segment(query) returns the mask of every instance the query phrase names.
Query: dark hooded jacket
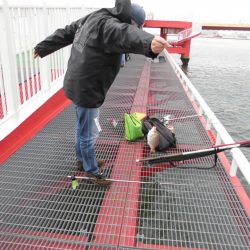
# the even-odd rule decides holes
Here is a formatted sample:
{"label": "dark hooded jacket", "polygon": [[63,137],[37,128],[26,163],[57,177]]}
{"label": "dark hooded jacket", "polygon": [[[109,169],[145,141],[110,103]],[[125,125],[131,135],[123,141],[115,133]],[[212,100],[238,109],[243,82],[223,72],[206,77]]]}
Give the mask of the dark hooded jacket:
{"label": "dark hooded jacket", "polygon": [[71,54],[68,63],[68,65],[64,80],[64,89],[66,96],[76,104],[88,108],[95,108],[99,107],[103,104],[107,92],[119,71],[120,67],[121,54],[126,52],[140,54],[153,58],[156,56],[150,49],[151,42],[154,36],[134,26],[130,25],[131,21],[131,4],[130,0],[117,0],[114,8],[104,8],[94,12],[65,27],[64,29],[58,29],[50,36],[36,46],[35,50],[41,58],[67,45],[72,44]]}

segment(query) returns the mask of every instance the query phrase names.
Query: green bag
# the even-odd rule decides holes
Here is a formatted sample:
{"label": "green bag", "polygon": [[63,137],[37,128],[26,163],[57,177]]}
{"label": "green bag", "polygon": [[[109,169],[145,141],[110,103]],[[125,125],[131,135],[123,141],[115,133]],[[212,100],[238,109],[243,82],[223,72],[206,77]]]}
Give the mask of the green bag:
{"label": "green bag", "polygon": [[125,136],[126,140],[130,141],[134,141],[136,140],[144,137],[144,135],[142,131],[142,125],[141,121],[136,114],[137,113],[129,114],[125,113],[124,115],[125,125]]}

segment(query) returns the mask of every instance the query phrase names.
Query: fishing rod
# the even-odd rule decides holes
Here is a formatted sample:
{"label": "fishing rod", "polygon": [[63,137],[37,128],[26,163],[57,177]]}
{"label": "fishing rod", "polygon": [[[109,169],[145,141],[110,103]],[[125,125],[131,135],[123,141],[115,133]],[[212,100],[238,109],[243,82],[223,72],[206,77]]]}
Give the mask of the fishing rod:
{"label": "fishing rod", "polygon": [[[202,182],[202,184],[192,183],[180,183],[168,182],[150,181],[136,181],[120,179],[106,178],[106,180],[114,182],[122,183],[137,184],[142,184],[159,185],[163,185],[161,186],[168,185],[176,186],[183,187],[181,186],[188,187],[209,187],[211,186],[216,187],[216,184],[209,183],[209,185]],[[66,177],[69,178],[72,182],[72,188],[75,189],[79,186],[78,180],[94,180],[94,178],[93,177],[81,176],[76,176],[74,175],[70,176],[70,175]],[[232,189],[236,187],[237,188],[247,187],[249,186],[241,185],[235,185]],[[230,189],[228,186],[227,189]]]}
{"label": "fishing rod", "polygon": [[[123,183],[127,183],[132,184],[130,183],[139,184],[151,184],[168,185],[174,185],[181,186],[186,185],[182,183],[178,184],[179,183],[163,182],[150,182],[140,181],[124,180],[118,179],[106,178],[106,180],[113,182]],[[68,176],[66,177],[71,179],[71,188],[75,190],[79,185],[78,180],[94,180],[95,178],[84,176],[79,176],[71,175],[73,176]],[[194,184],[189,184],[189,185],[194,187]]]}
{"label": "fishing rod", "polygon": [[[203,157],[215,154],[217,157],[217,153],[227,150],[240,147],[250,147],[250,140],[246,140],[248,141],[243,141],[227,144],[222,144],[210,147],[210,148],[203,149],[194,151],[185,152],[174,154],[168,155],[164,154],[159,156],[149,157],[135,160],[137,161],[135,162],[144,162],[146,161],[150,163],[161,162],[169,162],[182,161],[196,158]],[[116,179],[108,178],[105,180],[113,181],[111,182],[125,183],[148,184],[170,185],[185,186],[194,186],[194,184],[175,183],[171,182],[158,182],[138,181],[128,180]],[[72,182],[72,188],[75,189],[79,186],[78,180],[93,180],[96,178],[93,178],[85,176],[77,176],[73,175],[71,176],[67,176],[67,178],[70,178]]]}
{"label": "fishing rod", "polygon": [[[114,182],[127,183],[144,184],[153,184],[168,185],[185,186],[187,185],[182,183],[165,182],[158,182],[140,181],[126,180],[120,179],[106,178],[105,180],[111,181]],[[71,181],[78,180],[93,180],[96,178],[84,176],[76,176],[72,175],[74,176],[68,176],[66,177],[71,179]],[[190,186],[194,186],[194,184],[189,184]]]}
{"label": "fishing rod", "polygon": [[[167,115],[164,117],[159,119],[162,120],[164,123],[168,122],[167,123],[172,121],[181,120],[189,118],[197,117],[199,116],[198,114],[186,116],[178,117],[174,118],[170,118],[171,114]],[[124,119],[117,119],[111,118],[107,118],[108,123],[109,121],[115,128],[118,124],[118,122],[124,122]]]}
{"label": "fishing rod", "polygon": [[250,147],[250,140],[246,140],[248,141],[241,141],[233,143],[227,144],[223,144],[212,146],[213,147],[198,150],[185,152],[167,155],[168,154],[163,154],[155,156],[138,159],[135,161],[138,162],[159,163],[162,162],[172,162],[188,160],[207,156],[212,155],[217,155],[217,153],[227,150],[240,147]]}

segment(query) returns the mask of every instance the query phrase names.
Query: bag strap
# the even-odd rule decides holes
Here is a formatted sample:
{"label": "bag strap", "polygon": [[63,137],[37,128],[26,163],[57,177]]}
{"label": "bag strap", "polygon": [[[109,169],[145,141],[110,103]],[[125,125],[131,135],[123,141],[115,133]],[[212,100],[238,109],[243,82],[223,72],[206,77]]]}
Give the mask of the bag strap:
{"label": "bag strap", "polygon": [[150,129],[154,126],[150,120],[150,119],[148,116],[146,117],[141,120],[142,122],[142,131],[145,136],[147,135]]}
{"label": "bag strap", "polygon": [[165,126],[164,126],[162,122],[161,122],[156,118],[148,118],[150,119],[150,123],[154,125],[152,126],[156,126],[158,132],[173,146],[176,146],[176,141],[174,133],[169,129]]}

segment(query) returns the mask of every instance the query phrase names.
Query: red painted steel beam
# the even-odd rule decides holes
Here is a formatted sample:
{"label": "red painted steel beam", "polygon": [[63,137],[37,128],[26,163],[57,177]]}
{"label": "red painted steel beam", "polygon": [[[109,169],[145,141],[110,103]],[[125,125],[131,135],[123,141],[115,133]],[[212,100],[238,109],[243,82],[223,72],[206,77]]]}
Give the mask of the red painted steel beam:
{"label": "red painted steel beam", "polygon": [[182,21],[173,21],[155,20],[145,20],[144,26],[142,27],[149,28],[164,28],[179,29],[181,30],[191,28],[192,26],[192,22]]}
{"label": "red painted steel beam", "polygon": [[[111,179],[120,179],[134,181],[134,183],[122,183],[122,184],[114,182],[106,193],[94,231],[94,240],[91,242],[98,245],[100,244],[107,245],[133,247],[136,245],[136,240],[138,217],[138,213],[141,174],[142,164],[136,164],[135,159],[142,156],[144,143],[131,143],[123,141],[121,144],[113,167]],[[148,97],[150,70],[150,64],[145,63],[144,67],[137,89],[131,111],[129,112],[142,112],[146,113],[146,108]],[[89,249],[100,249],[97,247],[92,247]],[[126,163],[123,168],[124,163],[125,159]],[[124,157],[126,154],[126,159]]]}
{"label": "red painted steel beam", "polygon": [[71,101],[65,97],[63,89],[59,91],[45,103],[29,117],[18,127],[9,135],[0,142],[0,165],[6,160],[17,150],[28,141],[32,138],[50,121],[69,105],[71,104]]}
{"label": "red painted steel beam", "polygon": [[181,57],[185,58],[189,58],[190,56],[191,41],[192,40],[189,40],[185,42],[182,47],[184,51],[185,52],[180,53],[181,55]]}
{"label": "red painted steel beam", "polygon": [[184,47],[171,47],[166,50],[170,53],[186,54],[185,53],[186,51]]}
{"label": "red painted steel beam", "polygon": [[[192,28],[192,22],[182,21],[173,21],[153,20],[146,20],[144,24],[144,27],[147,28],[160,28],[160,35],[165,39],[167,39],[168,29],[172,29],[183,30]],[[180,54],[182,58],[189,59],[190,53],[190,51],[191,41],[189,40],[184,42],[179,46],[174,47],[170,48],[167,48],[168,52],[171,53],[175,53]]]}
{"label": "red painted steel beam", "polygon": [[[132,166],[130,180],[135,181],[128,186],[127,201],[130,201],[125,208],[124,218],[120,238],[120,243],[119,241],[120,246],[127,246],[132,247],[136,245],[136,239],[138,223],[138,211],[140,204],[140,184],[141,178],[142,164],[137,165],[134,161],[131,165]],[[147,107],[149,92],[150,76],[151,66],[149,63],[145,63],[144,67],[137,89],[134,99],[133,105],[130,113],[137,112],[147,113]],[[142,157],[143,153],[144,144],[143,142],[135,145],[136,150],[134,152],[134,156],[136,160],[138,157]]]}

